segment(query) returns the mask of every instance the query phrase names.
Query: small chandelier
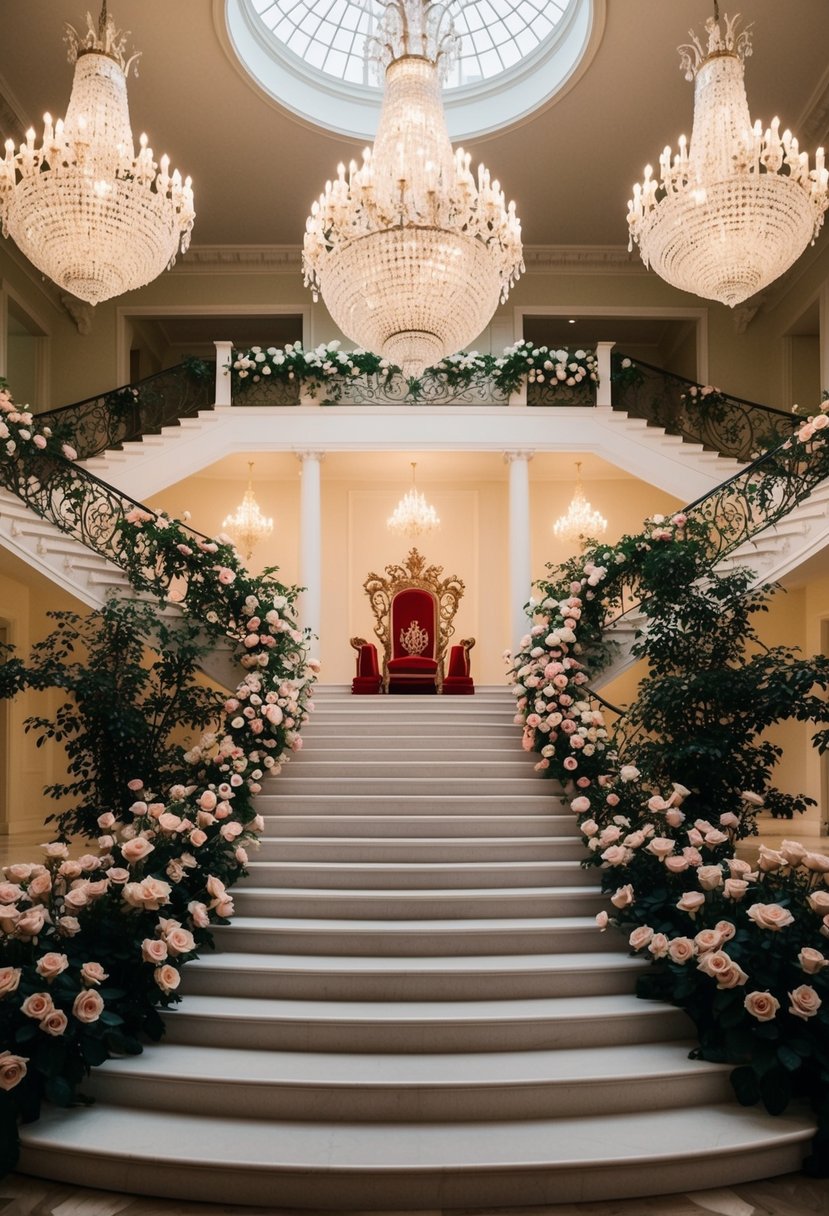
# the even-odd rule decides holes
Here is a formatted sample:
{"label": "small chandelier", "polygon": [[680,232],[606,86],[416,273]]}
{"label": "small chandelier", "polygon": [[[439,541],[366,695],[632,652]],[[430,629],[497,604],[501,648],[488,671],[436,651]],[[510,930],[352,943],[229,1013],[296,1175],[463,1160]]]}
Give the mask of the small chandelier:
{"label": "small chandelier", "polygon": [[780,134],[777,117],[764,133],[759,121],[752,127],[744,86],[744,61],[752,54],[749,27],[737,34],[739,14],[730,20],[726,14],[722,32],[716,0],[713,17],[706,21],[707,51],[691,31],[692,43],[678,47],[686,79],[695,81],[694,119],[690,147],[682,135],[676,156],[667,146],[660,157],[659,182],[648,165],[642,183],[635,184],[628,211],[631,250],[637,242],[643,262],[679,289],[735,306],[762,289],[787,270],[819,233],[829,200],[823,149],[817,149],[814,171],[809,169],[809,158],[788,130]]}
{"label": "small chandelier", "polygon": [[434,508],[426,500],[423,494],[416,489],[415,478],[416,462],[411,462],[412,474],[412,486],[404,495],[387,521],[387,529],[399,534],[414,537],[440,528],[440,520]]}
{"label": "small chandelier", "polygon": [[567,512],[554,523],[553,532],[559,540],[576,541],[585,536],[597,538],[605,534],[609,523],[598,511],[594,510],[584,494],[580,476],[581,462],[576,462],[577,477],[575,490]]}
{"label": "small chandelier", "polygon": [[88,30],[83,37],[70,26],[65,27],[70,61],[75,63],[74,81],[65,120],[54,123],[46,113],[41,147],[35,146],[35,129],[30,129],[16,154],[13,141],[7,141],[5,158],[0,162],[0,214],[3,236],[11,236],[29,261],[64,290],[92,305],[148,283],[173,264],[179,246],[186,253],[195,216],[191,180],[169,172],[169,159],[164,155],[158,165],[144,134],[136,156],[128,108],[127,77],[137,55],[125,58],[126,35],[117,30],[104,2],[96,30],[88,14]]}
{"label": "small chandelier", "polygon": [[400,367],[406,377],[419,377],[429,367],[469,344],[485,327],[523,269],[520,229],[513,202],[507,209],[502,189],[480,165],[476,181],[470,170],[470,156],[460,148],[453,154],[442,105],[441,78],[458,41],[444,5],[423,0],[388,0],[371,48],[372,58],[385,70],[383,103],[374,148],[364,150],[362,165],[339,166],[337,181],[329,181],[307,220],[303,257],[305,280],[317,300],[321,295],[335,323],[349,338]]}
{"label": "small chandelier", "polygon": [[273,519],[264,517],[254,496],[252,477],[253,462],[248,462],[249,475],[247,488],[242,501],[234,513],[224,519],[222,529],[231,539],[237,548],[244,553],[245,561],[250,561],[253,550],[260,541],[271,534],[273,530]]}

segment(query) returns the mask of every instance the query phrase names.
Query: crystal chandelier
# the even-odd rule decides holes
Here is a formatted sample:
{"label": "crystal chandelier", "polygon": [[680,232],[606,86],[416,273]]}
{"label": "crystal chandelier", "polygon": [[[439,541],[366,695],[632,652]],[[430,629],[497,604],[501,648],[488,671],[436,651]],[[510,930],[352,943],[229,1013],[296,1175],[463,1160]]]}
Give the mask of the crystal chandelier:
{"label": "crystal chandelier", "polygon": [[484,329],[524,267],[519,224],[513,202],[507,209],[501,185],[480,165],[476,181],[469,169],[471,157],[460,148],[453,154],[442,108],[441,79],[457,40],[444,5],[423,0],[390,0],[384,10],[377,35],[372,41],[372,57],[385,70],[383,103],[374,148],[364,150],[362,165],[339,166],[337,181],[327,183],[306,224],[303,259],[306,286],[323,299],[335,323],[351,340],[397,364],[407,377],[419,377],[426,369],[469,344]]}
{"label": "crystal chandelier", "polygon": [[38,148],[31,128],[16,154],[13,141],[6,141],[6,156],[0,163],[0,213],[3,235],[12,237],[29,261],[66,291],[93,305],[149,282],[174,263],[178,246],[186,252],[195,215],[190,177],[183,181],[177,170],[170,174],[166,155],[157,164],[144,134],[136,156],[128,108],[126,77],[137,56],[125,58],[126,35],[117,30],[104,2],[96,31],[90,16],[85,36],[66,26],[70,62],[75,62],[74,81],[65,120],[55,122],[45,114],[43,141]]}
{"label": "crystal chandelier", "polygon": [[559,540],[575,541],[586,536],[597,538],[605,534],[609,523],[598,511],[594,510],[584,494],[580,476],[581,462],[576,462],[577,477],[575,490],[567,512],[554,523],[553,532]]}
{"label": "crystal chandelier", "polygon": [[412,474],[412,485],[402,498],[387,521],[387,528],[399,534],[414,537],[438,529],[440,525],[440,520],[434,508],[426,500],[423,494],[416,489],[415,478],[416,462],[411,462]]}
{"label": "crystal chandelier", "polygon": [[692,42],[679,48],[685,78],[695,82],[694,119],[690,147],[682,135],[676,156],[667,146],[660,157],[659,182],[648,165],[642,183],[634,186],[628,212],[631,250],[637,242],[643,261],[673,286],[734,307],[784,273],[818,234],[829,199],[823,149],[816,151],[814,171],[789,130],[780,134],[777,117],[764,133],[759,121],[752,127],[744,87],[744,61],[752,54],[749,27],[737,33],[739,14],[730,20],[726,14],[722,31],[717,3],[714,16],[706,22],[707,51],[691,31]]}
{"label": "crystal chandelier", "polygon": [[254,496],[252,477],[253,462],[248,462],[249,475],[247,488],[242,501],[235,512],[224,519],[222,529],[231,539],[237,548],[244,553],[245,562],[250,561],[253,550],[258,543],[273,532],[273,519],[264,517]]}

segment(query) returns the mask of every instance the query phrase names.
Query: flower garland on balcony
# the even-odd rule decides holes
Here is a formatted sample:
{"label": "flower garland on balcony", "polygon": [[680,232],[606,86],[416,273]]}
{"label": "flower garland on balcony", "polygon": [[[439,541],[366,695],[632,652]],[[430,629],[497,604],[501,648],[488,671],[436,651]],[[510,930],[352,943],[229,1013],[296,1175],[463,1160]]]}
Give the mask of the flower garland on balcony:
{"label": "flower garland on balcony", "polygon": [[[623,740],[589,691],[589,672],[604,667],[613,649],[604,629],[609,615],[624,609],[629,592],[641,597],[679,560],[694,579],[710,573],[711,536],[707,522],[679,513],[651,518],[640,534],[624,537],[616,546],[588,545],[583,555],[558,568],[528,609],[534,621],[516,656],[506,656],[525,749],[540,754],[536,769],[561,782],[589,854],[584,864],[598,867],[613,909],[596,916],[599,931],[612,926],[626,933],[631,950],[654,964],[639,980],[638,995],[666,1000],[685,1009],[696,1023],[699,1037],[698,1057],[737,1065],[730,1076],[739,1102],[750,1105],[760,1101],[770,1113],[781,1113],[794,1095],[809,1098],[818,1117],[819,1130],[807,1168],[826,1177],[829,1172],[829,1111],[826,1099],[829,1073],[829,858],[788,840],[775,851],[762,846],[754,864],[736,855],[736,841],[754,833],[754,819],[766,798],[748,789],[735,805],[683,810],[691,792],[678,782],[661,789],[646,782],[635,762],[636,746],[622,750]],[[829,402],[786,443],[796,462],[827,461]],[[815,660],[825,682],[826,661]],[[647,658],[647,633],[638,650]],[[812,697],[804,719],[821,699]],[[774,484],[763,495],[773,498]]]}
{"label": "flower garland on balcony", "polygon": [[[60,839],[43,845],[40,860],[4,866],[0,888],[0,1174],[12,1168],[17,1158],[17,1121],[36,1118],[43,1096],[60,1105],[72,1105],[85,1075],[110,1056],[141,1052],[140,1033],[158,1039],[164,1030],[157,1010],[178,1001],[181,966],[211,942],[211,926],[227,923],[234,910],[229,887],[242,876],[264,822],[252,804],[264,776],[276,774],[302,744],[300,730],[313,706],[310,696],[318,664],[307,657],[308,640],[297,627],[293,610],[298,589],[279,585],[270,573],[250,576],[228,543],[199,538],[178,522],[136,507],[120,524],[121,556],[135,590],[158,590],[152,576],[159,563],[167,563],[174,574],[172,594],[217,642],[230,639],[245,673],[233,693],[224,700],[222,723],[186,753],[190,780],[167,790],[146,789],[139,773],[128,786],[135,796],[126,823],[104,809],[89,851],[75,858]],[[65,491],[74,493],[72,451],[0,390],[0,452],[13,461],[27,445],[66,464]]]}
{"label": "flower garland on balcony", "polygon": [[[572,351],[521,341],[505,349],[503,356],[481,355],[476,351],[458,353],[444,359],[427,373],[428,378],[444,381],[455,388],[465,388],[487,377],[499,392],[506,394],[516,391],[524,381],[572,387],[585,381],[599,383],[595,352],[582,349]],[[234,351],[229,365],[235,388],[269,379],[284,383],[297,382],[313,396],[322,385],[334,386],[353,377],[374,375],[382,378],[387,385],[401,372],[387,360],[363,350],[342,351],[337,340],[307,351],[299,343],[287,344],[284,348],[255,346],[246,351]],[[408,382],[408,395],[416,401],[423,393],[424,381],[413,379]]]}

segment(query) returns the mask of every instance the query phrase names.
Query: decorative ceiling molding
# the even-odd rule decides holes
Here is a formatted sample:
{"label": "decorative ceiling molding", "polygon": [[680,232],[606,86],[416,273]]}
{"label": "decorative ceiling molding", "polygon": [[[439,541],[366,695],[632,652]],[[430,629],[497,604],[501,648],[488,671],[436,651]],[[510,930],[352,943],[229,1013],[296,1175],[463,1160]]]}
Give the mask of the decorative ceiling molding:
{"label": "decorative ceiling molding", "polygon": [[[193,245],[175,266],[173,274],[294,274],[301,271],[301,247],[297,245]],[[640,259],[630,254],[625,246],[588,246],[540,245],[523,248],[527,273],[600,274],[643,274],[647,272]]]}
{"label": "decorative ceiling molding", "polygon": [[825,145],[829,138],[829,66],[823,75],[799,119],[795,133],[799,139],[801,146],[810,147],[816,145]]}
{"label": "decorative ceiling molding", "polygon": [[20,141],[29,125],[24,111],[4,77],[0,76],[0,138],[1,143],[10,138],[14,138],[16,142]]}

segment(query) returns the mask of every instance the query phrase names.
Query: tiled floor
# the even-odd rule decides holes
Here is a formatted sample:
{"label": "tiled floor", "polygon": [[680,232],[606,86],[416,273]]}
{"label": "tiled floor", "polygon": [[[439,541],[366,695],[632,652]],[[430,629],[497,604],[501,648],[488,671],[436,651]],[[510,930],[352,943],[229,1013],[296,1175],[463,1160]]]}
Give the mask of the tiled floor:
{"label": "tiled floor", "polygon": [[[829,1180],[812,1180],[799,1175],[789,1175],[777,1179],[738,1186],[656,1198],[559,1205],[552,1207],[473,1209],[414,1214],[397,1213],[393,1216],[712,1216],[829,1216]],[[232,1208],[179,1201],[138,1198],[106,1192],[47,1183],[18,1174],[0,1182],[0,1216],[310,1216],[306,1213],[274,1208]],[[366,1216],[370,1214],[339,1212],[336,1216]]]}

